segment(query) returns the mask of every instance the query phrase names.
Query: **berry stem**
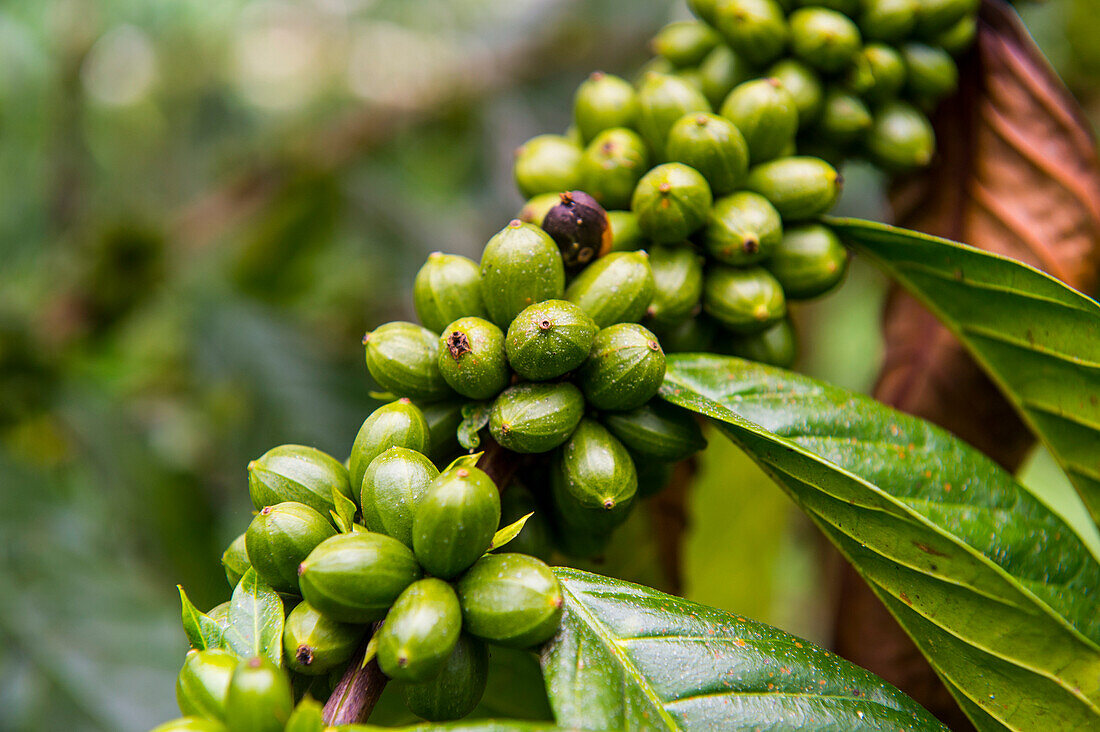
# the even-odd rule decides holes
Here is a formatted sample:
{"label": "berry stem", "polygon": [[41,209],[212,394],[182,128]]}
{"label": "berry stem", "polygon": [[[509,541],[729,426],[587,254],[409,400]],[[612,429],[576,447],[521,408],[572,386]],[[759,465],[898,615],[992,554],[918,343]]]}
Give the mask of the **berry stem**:
{"label": "berry stem", "polygon": [[478,462],[477,466],[489,476],[497,486],[499,492],[503,492],[519,467],[521,458],[518,454],[505,449],[489,436],[485,434],[482,438],[484,450],[482,455]]}
{"label": "berry stem", "polygon": [[379,621],[372,626],[370,635],[351,659],[343,676],[323,708],[323,719],[326,725],[356,724],[366,722],[388,681],[374,658],[364,667],[362,662],[368,643],[381,625]]}

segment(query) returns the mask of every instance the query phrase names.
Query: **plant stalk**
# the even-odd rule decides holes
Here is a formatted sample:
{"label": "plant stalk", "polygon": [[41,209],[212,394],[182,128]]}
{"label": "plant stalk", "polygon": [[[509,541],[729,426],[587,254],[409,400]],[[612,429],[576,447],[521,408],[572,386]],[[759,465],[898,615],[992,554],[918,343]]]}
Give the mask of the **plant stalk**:
{"label": "plant stalk", "polygon": [[346,671],[324,707],[323,712],[323,719],[326,725],[360,724],[367,721],[371,713],[388,681],[374,658],[364,666],[362,662],[367,646],[371,639],[381,626],[381,622],[377,622],[372,625],[370,634],[349,662]]}

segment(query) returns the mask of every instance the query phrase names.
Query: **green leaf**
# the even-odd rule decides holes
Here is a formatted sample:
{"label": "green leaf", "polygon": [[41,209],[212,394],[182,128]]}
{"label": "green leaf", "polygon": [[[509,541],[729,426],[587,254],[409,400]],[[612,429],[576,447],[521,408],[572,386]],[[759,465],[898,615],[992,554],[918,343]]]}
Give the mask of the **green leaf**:
{"label": "green leaf", "polygon": [[284,616],[283,604],[277,593],[260,579],[253,568],[249,568],[233,591],[229,613],[229,621],[225,633],[226,647],[244,659],[259,656],[267,658],[277,665],[281,665]]}
{"label": "green leaf", "polygon": [[784,488],[854,565],[919,646],[981,728],[1002,724],[1012,729],[1049,729],[1054,719],[1061,728],[1088,728],[1100,725],[1100,621],[1094,597],[1100,582],[1100,565],[1066,523],[984,455],[934,425],[885,407],[869,398],[772,367],[732,358],[687,354],[670,357],[662,397],[710,418]]}
{"label": "green leaf", "polygon": [[190,601],[181,585],[177,585],[180,597],[182,609],[182,625],[190,646],[197,650],[220,649],[224,647],[223,631],[216,621],[200,611]]}
{"label": "green leaf", "polygon": [[310,697],[305,697],[297,706],[291,715],[285,727],[285,732],[323,732],[325,726],[322,713],[322,705]]}
{"label": "green leaf", "polygon": [[462,420],[457,429],[457,438],[460,444],[464,449],[471,450],[477,449],[480,445],[480,439],[478,433],[489,423],[491,411],[492,401],[470,402],[461,407]]}
{"label": "green leaf", "polygon": [[1100,304],[1056,279],[1023,263],[950,241],[891,226],[855,219],[833,219],[828,222],[855,251],[866,255],[930,309],[966,347],[1064,468],[1096,523],[1100,523],[1100,382]]}
{"label": "green leaf", "polygon": [[341,533],[350,533],[353,529],[354,521],[357,509],[356,504],[334,486],[331,491],[335,507],[335,511],[331,511],[334,520],[337,527]]}
{"label": "green leaf", "polygon": [[475,467],[483,453],[481,452],[459,456],[452,461],[443,472],[465,468],[470,468]]}
{"label": "green leaf", "polygon": [[523,529],[527,521],[533,516],[533,511],[523,516],[511,524],[498,530],[494,535],[486,552],[487,553],[504,546],[516,538]]}
{"label": "green leaf", "polygon": [[876,729],[941,730],[942,726],[918,704],[871,673],[819,647],[764,624],[637,585],[569,568],[555,568],[566,601],[561,631],[543,650],[543,667],[549,698],[558,723],[587,730],[624,729],[711,729],[734,730],[775,729],[863,730]]}
{"label": "green leaf", "polygon": [[340,732],[445,732],[568,732],[571,728],[560,727],[547,723],[516,720],[486,720],[478,721],[443,723],[427,723],[418,725],[399,727],[385,727],[366,724],[342,725],[331,728]]}

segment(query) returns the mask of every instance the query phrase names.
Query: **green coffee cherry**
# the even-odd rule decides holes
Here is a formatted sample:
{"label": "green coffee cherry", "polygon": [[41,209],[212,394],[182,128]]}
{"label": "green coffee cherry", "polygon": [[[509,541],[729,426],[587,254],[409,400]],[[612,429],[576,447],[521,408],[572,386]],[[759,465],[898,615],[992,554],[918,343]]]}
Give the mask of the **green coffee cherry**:
{"label": "green coffee cherry", "polygon": [[509,326],[505,343],[507,358],[513,369],[524,378],[534,381],[540,381],[555,378],[571,371],[580,365],[587,357],[598,328],[594,320],[577,305],[564,300],[549,300],[530,306],[519,313]]}
{"label": "green coffee cherry", "polygon": [[649,457],[639,453],[631,452],[632,459],[635,464],[638,477],[637,497],[640,499],[655,496],[665,489],[671,481],[674,469],[674,463]]}
{"label": "green coffee cherry", "polygon": [[696,170],[680,163],[668,163],[655,167],[643,176],[633,194],[631,207],[638,217],[639,226],[645,236],[657,243],[672,243],[684,240],[704,224],[712,199],[712,194],[706,179]]}
{"label": "green coffee cherry", "polygon": [[713,26],[715,24],[716,10],[719,0],[688,0],[687,4],[692,13],[700,19]]}
{"label": "green coffee cherry", "polygon": [[408,709],[418,716],[432,722],[441,722],[461,719],[469,714],[480,702],[485,690],[488,676],[489,653],[485,643],[466,634],[462,634],[438,675],[429,681],[416,684],[405,684],[402,688],[403,698]]}
{"label": "green coffee cherry", "polygon": [[398,540],[378,533],[354,532],[335,536],[323,542],[314,549],[300,567],[299,584],[303,598],[323,615],[337,621],[351,623],[366,623],[382,619],[393,602],[404,589],[421,576],[421,568],[412,551]]}
{"label": "green coffee cherry", "polygon": [[422,454],[428,450],[431,438],[428,424],[421,410],[408,399],[401,399],[376,409],[363,423],[354,441],[349,462],[351,483],[356,495],[360,494],[365,471],[372,460],[390,447],[404,447]]}
{"label": "green coffee cherry", "polygon": [[765,266],[776,278],[782,286],[786,297],[792,300],[813,298],[834,288],[845,275],[848,259],[847,252],[834,232],[821,224],[811,223],[788,228],[784,233],[782,241]]}
{"label": "green coffee cherry", "polygon": [[823,138],[823,142],[841,147],[849,145],[864,134],[872,124],[871,114],[864,102],[857,96],[843,89],[835,88],[827,92],[821,115],[815,128],[815,134]]}
{"label": "green coffee cherry", "polygon": [[477,264],[466,257],[435,252],[431,254],[416,276],[413,291],[414,305],[419,319],[426,328],[438,334],[450,323],[464,317],[488,317],[481,294],[480,272]]}
{"label": "green coffee cherry", "polygon": [[766,77],[776,79],[791,95],[795,102],[798,115],[798,128],[808,127],[819,115],[823,99],[823,87],[818,75],[809,66],[795,59],[783,59],[770,67],[766,73]]}
{"label": "green coffee cherry", "polygon": [[421,412],[429,429],[429,445],[425,453],[435,462],[441,464],[446,464],[461,449],[457,439],[457,429],[463,419],[461,411],[464,402],[456,401],[443,401],[417,405]]}
{"label": "green coffee cherry", "polygon": [[789,31],[783,8],[773,0],[723,0],[716,5],[714,25],[736,53],[752,64],[761,66],[773,61],[781,55],[787,44]]}
{"label": "green coffee cherry", "polygon": [[641,65],[631,80],[636,88],[641,85],[649,75],[654,73],[662,75],[678,75],[678,70],[667,59],[660,57],[653,57]]}
{"label": "green coffee cherry", "polygon": [[841,13],[849,17],[855,17],[859,10],[862,0],[789,0],[783,4],[786,9],[792,10],[796,7],[821,7]]}
{"label": "green coffee cherry", "polygon": [[905,83],[906,73],[905,65],[899,53],[891,46],[880,43],[872,43],[864,47],[856,57],[846,76],[847,87],[871,103],[879,103],[887,101],[896,97]]}
{"label": "green coffee cherry", "polygon": [[465,573],[456,585],[465,630],[473,635],[495,644],[518,648],[528,648],[543,643],[556,633],[560,625],[563,602],[560,584],[550,568],[544,562],[526,555],[505,553],[489,555],[480,559]]}
{"label": "green coffee cherry", "polygon": [[699,65],[709,52],[717,46],[720,40],[714,30],[702,23],[694,21],[681,21],[668,24],[651,40],[651,50],[657,55],[667,59],[676,67],[694,67]]}
{"label": "green coffee cherry", "polygon": [[757,163],[769,160],[783,153],[786,147],[792,143],[798,127],[798,114],[797,105],[793,97],[777,79],[759,79],[740,84],[728,95],[721,108],[721,115],[734,123],[742,133],[747,144],[751,161]]}
{"label": "green coffee cherry", "polygon": [[336,533],[329,519],[304,504],[291,502],[265,507],[254,517],[246,533],[246,545],[248,554],[259,577],[277,591],[292,594],[298,594],[298,567],[316,546]]}
{"label": "green coffee cherry", "polygon": [[248,465],[249,492],[254,507],[258,510],[268,506],[290,501],[302,503],[325,515],[334,508],[333,489],[354,501],[354,496],[347,471],[339,461],[318,449],[299,445],[283,445],[272,449]]}
{"label": "green coffee cherry", "polygon": [[784,318],[766,330],[753,334],[733,337],[724,350],[736,356],[787,369],[793,364],[797,356],[797,341],[789,318]]}
{"label": "green coffee cherry", "polygon": [[530,197],[540,194],[574,189],[579,185],[581,148],[577,144],[563,136],[546,134],[530,139],[515,151],[514,175],[517,186],[524,197]]}
{"label": "green coffee cherry", "polygon": [[723,195],[736,189],[747,171],[749,154],[747,145],[741,133],[733,123],[720,116],[704,113],[688,114],[676,122],[670,130],[666,150],[669,159],[687,165],[702,174],[714,195]]}
{"label": "green coffee cherry", "polygon": [[[582,138],[587,143],[602,131],[613,128],[630,128],[635,125],[638,114],[638,105],[637,96],[633,87],[630,83],[617,76],[598,71],[593,73],[578,87],[574,99],[574,120]],[[560,190],[571,190],[571,186]]]}
{"label": "green coffee cherry", "polygon": [[637,490],[637,475],[634,464],[627,450],[608,430],[594,420],[584,419],[563,449],[559,467],[553,474],[552,489],[555,505],[562,521],[570,526],[598,533],[606,533],[626,519],[633,504]]}
{"label": "green coffee cherry", "polygon": [[195,716],[187,716],[164,723],[154,728],[151,732],[227,732],[226,727],[222,723],[218,721]]}
{"label": "green coffee cherry", "polygon": [[861,48],[862,40],[858,27],[844,14],[821,7],[808,7],[797,10],[789,16],[791,50],[794,55],[809,65],[827,73],[836,73],[849,66]]}
{"label": "green coffee cherry", "polygon": [[704,287],[704,310],[728,329],[736,333],[749,334],[764,330],[786,315],[786,302],[782,287],[772,274],[760,266],[742,269],[719,265],[708,269]]}
{"label": "green coffee cherry", "polygon": [[391,678],[407,682],[425,682],[439,674],[445,666],[458,640],[462,623],[461,610],[454,590],[444,581],[434,578],[426,578],[413,583],[399,596],[386,616],[386,620],[377,634],[378,643],[377,660],[382,671]]}
{"label": "green coffee cherry", "polygon": [[474,399],[487,399],[494,396],[507,386],[511,376],[505,354],[504,333],[496,325],[482,318],[469,317],[457,320],[447,326],[439,340],[440,345],[438,363],[439,369],[449,386],[461,395]]}
{"label": "green coffee cherry", "polygon": [[588,403],[599,410],[628,410],[637,408],[656,395],[665,375],[665,356],[654,334],[642,326],[632,323],[621,323],[602,329],[596,336],[589,357],[578,372],[578,381]]}
{"label": "green coffee cherry", "polygon": [[290,682],[284,672],[269,660],[261,658],[250,658],[239,663],[231,678],[227,692],[225,721],[228,728],[234,732],[282,732],[294,706]]}
{"label": "green coffee cherry", "polygon": [[608,211],[609,224],[612,234],[612,244],[611,251],[615,252],[628,251],[635,251],[643,247],[645,241],[638,223],[637,215],[631,211]]}
{"label": "green coffee cherry", "polygon": [[665,326],[657,323],[653,324],[654,332],[658,335],[663,350],[667,353],[705,352],[710,350],[716,334],[716,327],[711,319],[701,314],[671,326]]}
{"label": "green coffee cherry", "polygon": [[914,28],[921,0],[864,0],[862,9],[858,17],[858,25],[862,35],[865,39],[890,43],[897,42],[907,37]]}
{"label": "green coffee cherry", "polygon": [[701,88],[712,108],[718,109],[726,97],[734,87],[754,76],[753,70],[724,43],[712,50],[698,69]]}
{"label": "green coffee cherry", "polygon": [[900,51],[908,71],[906,83],[906,90],[911,99],[927,109],[934,108],[935,104],[955,90],[958,82],[958,70],[955,62],[946,50],[921,43],[907,43],[902,46]]}
{"label": "green coffee cherry", "polygon": [[690,317],[698,307],[702,291],[704,258],[690,245],[658,246],[651,247],[649,262],[652,270],[655,285],[654,296],[646,314],[655,323],[673,324]]}
{"label": "green coffee cherry", "polygon": [[[558,204],[560,200],[560,192],[553,192],[536,195],[528,200],[520,211],[517,217],[520,221],[538,226],[540,226],[549,210]],[[480,286],[479,284],[479,299],[480,297]]]}
{"label": "green coffee cherry", "polygon": [[547,452],[562,444],[576,427],[584,413],[584,399],[577,387],[567,382],[557,383],[528,383],[518,384],[502,392],[494,402],[491,412],[489,426],[494,439],[502,446],[514,452],[525,453],[540,453]]}
{"label": "green coffee cherry", "polygon": [[706,443],[699,426],[692,415],[684,409],[654,400],[630,412],[607,413],[601,416],[601,422],[634,454],[640,454],[656,459],[673,462],[685,459],[705,448]]}
{"label": "green coffee cherry", "polygon": [[183,666],[177,678],[176,687],[176,697],[181,713],[218,720],[224,719],[226,698],[230,680],[238,664],[239,658],[226,650],[192,650],[188,652]]}
{"label": "green coffee cherry", "polygon": [[393,447],[374,459],[367,468],[362,485],[363,518],[368,529],[388,535],[411,547],[413,519],[419,502],[439,472],[431,461],[420,453],[402,447]]}
{"label": "green coffee cherry", "polygon": [[445,471],[434,480],[418,504],[413,523],[413,548],[417,559],[428,573],[446,579],[453,578],[467,568],[488,549],[500,521],[500,503],[498,489],[488,475],[476,467],[464,467]]}
{"label": "green coffee cherry", "polygon": [[972,14],[962,18],[952,26],[937,34],[931,40],[932,45],[939,46],[954,56],[960,55],[971,46],[976,35],[977,25],[976,17]]}
{"label": "green coffee cherry", "polygon": [[780,242],[783,230],[780,214],[768,199],[756,193],[744,191],[717,200],[709,215],[704,241],[707,252],[718,261],[728,264],[742,266],[767,258]]}
{"label": "green coffee cherry", "polygon": [[842,180],[835,168],[822,159],[805,156],[793,156],[767,162],[756,166],[750,171],[746,181],[746,188],[760,194],[769,200],[785,221],[814,217],[827,212],[835,203],[840,193]]}
{"label": "green coffee cherry", "polygon": [[864,143],[867,154],[874,163],[889,171],[902,172],[922,167],[930,163],[935,151],[935,134],[927,117],[909,103],[895,101],[882,106],[875,113],[872,127],[865,136]]}
{"label": "green coffee cherry", "polygon": [[570,285],[565,294],[565,298],[590,317],[599,328],[615,323],[641,320],[651,302],[654,291],[653,277],[646,252],[616,252],[600,259],[585,269]]}
{"label": "green coffee cherry", "polygon": [[[227,601],[215,606],[206,613],[212,620],[220,626],[225,626],[228,621],[229,611],[231,603]],[[241,537],[243,540],[243,533]]]}
{"label": "green coffee cherry", "polygon": [[535,556],[545,561],[549,557],[553,547],[551,530],[541,507],[537,505],[530,491],[517,480],[513,480],[508,489],[501,494],[501,528],[510,525],[524,516],[532,514],[518,535],[507,544],[508,551]]}
{"label": "green coffee cherry", "polygon": [[235,588],[239,581],[251,566],[248,556],[245,541],[245,534],[243,533],[234,539],[223,553],[222,562],[230,588]]}
{"label": "green coffee cherry", "polygon": [[423,327],[409,322],[392,322],[381,326],[364,336],[363,341],[366,352],[366,363],[371,377],[383,388],[400,396],[421,399],[429,401],[445,398],[452,393],[438,369],[438,335]]}
{"label": "green coffee cherry", "polygon": [[658,158],[663,157],[668,133],[673,124],[685,114],[696,112],[711,112],[710,104],[700,89],[691,83],[672,75],[648,72],[638,88],[639,114],[636,127]]}
{"label": "green coffee cherry", "polygon": [[532,304],[550,299],[560,299],[564,293],[565,275],[561,254],[554,240],[540,228],[515,220],[490,239],[482,255],[481,266],[483,297],[492,321],[500,328],[506,328],[518,313]]}
{"label": "green coffee cherry", "polygon": [[581,162],[581,188],[589,194],[604,207],[620,209],[629,206],[634,187],[649,167],[648,151],[645,143],[638,134],[626,128],[619,127],[604,130],[596,135],[585,150]]}
{"label": "green coffee cherry", "polygon": [[300,602],[288,615],[285,622],[283,637],[284,655],[287,667],[294,672],[311,676],[323,675],[347,661],[355,650],[364,634],[366,626],[341,623],[324,616],[306,602]]}
{"label": "green coffee cherry", "polygon": [[924,37],[929,38],[950,28],[962,19],[966,17],[975,15],[979,4],[978,0],[921,0],[917,13],[916,33]]}

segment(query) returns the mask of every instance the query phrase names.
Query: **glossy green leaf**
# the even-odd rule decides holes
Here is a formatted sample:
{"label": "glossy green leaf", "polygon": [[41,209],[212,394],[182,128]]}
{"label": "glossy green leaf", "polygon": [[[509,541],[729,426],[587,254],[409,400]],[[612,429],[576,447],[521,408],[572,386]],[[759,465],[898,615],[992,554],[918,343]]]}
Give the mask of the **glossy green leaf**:
{"label": "glossy green leaf", "polygon": [[354,520],[357,509],[355,503],[334,486],[331,491],[335,507],[336,509],[330,512],[337,528],[342,533],[349,533],[353,530]]}
{"label": "glossy green leaf", "polygon": [[1100,304],[1056,279],[1023,263],[961,244],[896,227],[855,219],[833,219],[828,222],[850,246],[876,263],[933,312],[966,347],[1061,464],[1096,522],[1100,520]]}
{"label": "glossy green leaf", "polygon": [[242,658],[263,656],[280,666],[282,661],[282,640],[285,617],[282,602],[277,593],[260,579],[253,568],[249,568],[233,591],[230,606],[228,624],[225,630],[225,642],[227,648]]}
{"label": "glossy green leaf", "polygon": [[772,367],[732,358],[686,354],[670,357],[662,395],[666,400],[710,417],[793,497],[854,565],[912,637],[981,728],[1071,729],[1100,727],[1100,623],[1095,596],[1100,583],[1100,565],[1066,523],[987,457],[935,426],[886,407],[869,398]]}
{"label": "glossy green leaf", "polygon": [[487,552],[501,548],[516,538],[523,529],[526,523],[534,514],[530,512],[514,522],[500,529],[494,534]]}
{"label": "glossy green leaf", "polygon": [[942,729],[941,725],[918,704],[874,675],[813,644],[766,625],[638,585],[567,568],[556,568],[566,602],[561,632],[543,649],[543,667],[549,698],[558,724],[589,730],[623,729],[710,730],[800,729],[805,730]]}
{"label": "glossy green leaf", "polygon": [[187,596],[182,586],[176,585],[180,595],[182,610],[182,623],[185,634],[191,647],[197,650],[219,649],[224,647],[223,631],[216,621],[197,609]]}
{"label": "glossy green leaf", "polygon": [[459,456],[452,461],[443,472],[465,468],[471,468],[476,467],[479,460],[484,453],[481,452]]}
{"label": "glossy green leaf", "polygon": [[489,423],[492,404],[491,400],[482,402],[469,402],[461,407],[462,420],[457,429],[457,438],[461,446],[467,450],[477,449],[480,445],[480,438],[478,433]]}

